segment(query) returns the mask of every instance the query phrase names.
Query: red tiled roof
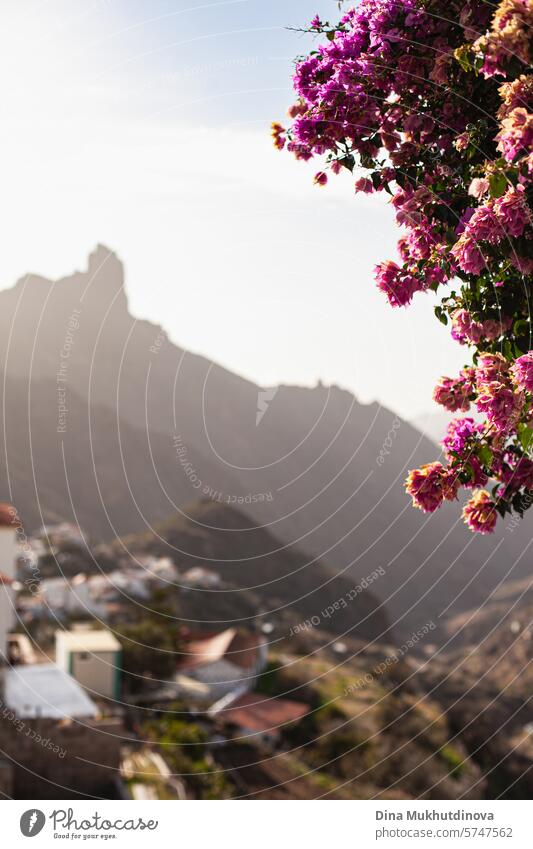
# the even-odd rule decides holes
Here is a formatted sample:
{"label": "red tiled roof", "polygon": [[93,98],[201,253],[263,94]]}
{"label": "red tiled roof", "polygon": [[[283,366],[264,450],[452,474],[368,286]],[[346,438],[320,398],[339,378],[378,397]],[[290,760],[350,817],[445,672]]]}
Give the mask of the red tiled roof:
{"label": "red tiled roof", "polygon": [[183,655],[178,664],[181,670],[191,669],[224,659],[243,669],[249,669],[253,667],[257,659],[258,649],[260,639],[256,634],[240,631],[234,628],[230,628],[220,632],[190,635],[184,642]]}
{"label": "red tiled roof", "polygon": [[190,640],[185,643],[183,650],[183,657],[178,664],[180,669],[190,669],[220,660],[225,655],[228,648],[236,633],[234,627],[214,635]]}
{"label": "red tiled roof", "polygon": [[225,658],[242,669],[250,669],[254,667],[258,657],[258,649],[262,639],[256,634],[249,632],[237,631],[226,653]]}
{"label": "red tiled roof", "polygon": [[262,732],[270,730],[276,730],[278,726],[299,720],[309,711],[309,706],[303,703],[279,698],[266,698],[259,693],[245,693],[235,701],[229,708],[221,710],[218,715],[226,722],[234,724],[251,731]]}

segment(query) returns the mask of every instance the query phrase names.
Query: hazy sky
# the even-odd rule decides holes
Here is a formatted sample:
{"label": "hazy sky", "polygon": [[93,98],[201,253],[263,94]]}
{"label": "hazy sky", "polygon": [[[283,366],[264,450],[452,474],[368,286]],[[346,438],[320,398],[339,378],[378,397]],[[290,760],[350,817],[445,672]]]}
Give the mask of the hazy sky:
{"label": "hazy sky", "polygon": [[263,384],[284,383],[314,384],[318,379],[350,388],[363,401],[376,399],[408,417],[433,409],[431,391],[438,374],[456,372],[466,355],[432,316],[431,296],[422,296],[410,310],[391,310],[373,284],[372,267],[380,258],[395,258],[395,231],[390,210],[382,198],[355,197],[350,178],[340,178],[324,190],[311,185],[316,165],[309,167],[271,148],[269,121],[283,117],[290,100],[291,61],[309,42],[286,26],[303,26],[317,11],[333,19],[338,12],[332,0],[241,0],[212,3],[181,0],[2,0],[0,7],[0,78],[2,82],[2,243],[0,251],[0,286],[9,287],[28,270],[55,277],[85,267],[87,255],[99,241],[114,249],[124,261],[132,313],[163,324],[173,340]]}

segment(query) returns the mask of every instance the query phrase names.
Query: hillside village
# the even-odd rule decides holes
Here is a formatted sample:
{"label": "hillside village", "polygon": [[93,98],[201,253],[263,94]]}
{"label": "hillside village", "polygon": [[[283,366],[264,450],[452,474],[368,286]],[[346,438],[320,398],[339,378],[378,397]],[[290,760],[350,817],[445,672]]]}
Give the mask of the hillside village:
{"label": "hillside village", "polygon": [[[364,588],[340,584],[322,608],[268,605],[254,592],[239,591],[244,599],[233,621],[227,621],[225,596],[236,597],[225,566],[218,567],[213,556],[208,567],[189,557],[164,555],[143,536],[96,546],[82,530],[65,522],[47,526],[27,535],[15,507],[0,505],[2,695],[0,705],[0,793],[13,798],[82,798],[87,796],[134,799],[259,798],[414,798],[424,791],[435,798],[483,798],[487,786],[482,771],[461,740],[454,737],[448,714],[427,694],[419,672],[425,654],[435,650],[430,627],[420,640],[399,649],[383,618],[372,635],[356,624],[368,617],[369,591],[379,574],[369,575]],[[350,598],[349,629],[343,613]]]}
{"label": "hillside village", "polygon": [[[142,743],[144,717],[158,715],[158,708],[173,715],[201,717],[201,724],[180,722],[182,727],[199,735],[198,747],[208,756],[210,738],[220,741],[223,735],[254,736],[265,745],[275,745],[280,736],[280,727],[300,720],[309,712],[309,704],[285,699],[270,699],[253,690],[268,661],[266,642],[267,625],[196,630],[184,625],[168,625],[161,640],[174,642],[168,650],[158,643],[158,628],[152,634],[145,618],[135,632],[139,604],[147,610],[159,595],[168,599],[174,593],[221,586],[217,573],[195,566],[181,573],[169,558],[114,559],[111,551],[103,552],[109,572],[99,571],[94,560],[92,571],[75,571],[93,555],[82,531],[67,523],[43,527],[32,536],[26,537],[15,509],[7,504],[0,506],[0,544],[3,563],[0,621],[2,625],[3,690],[0,736],[5,757],[0,772],[3,795],[32,794],[39,796],[57,795],[58,785],[80,795],[87,793],[136,798],[166,797],[186,798],[196,794],[174,775],[160,753]],[[11,734],[11,726],[22,732],[26,746]],[[148,641],[139,654],[134,647],[142,637]],[[168,651],[163,671],[157,651]]]}

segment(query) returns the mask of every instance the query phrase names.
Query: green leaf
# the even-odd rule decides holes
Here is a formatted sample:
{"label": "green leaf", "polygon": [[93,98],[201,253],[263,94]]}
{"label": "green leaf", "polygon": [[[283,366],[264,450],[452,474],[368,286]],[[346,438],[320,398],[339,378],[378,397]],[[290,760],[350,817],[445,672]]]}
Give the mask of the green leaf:
{"label": "green leaf", "polygon": [[340,164],[352,173],[355,166],[355,158],[351,155],[347,155],[339,160]]}
{"label": "green leaf", "polygon": [[530,331],[530,325],[528,321],[524,319],[520,319],[514,323],[513,328],[514,335],[518,337],[522,335],[529,335]]}
{"label": "green leaf", "polygon": [[500,172],[496,172],[489,177],[490,194],[492,198],[496,198],[500,197],[504,194],[507,189],[508,184],[506,178],[504,174]]}
{"label": "green leaf", "polygon": [[441,306],[437,306],[436,308],[435,306],[435,314],[438,319],[442,324],[446,326],[448,323],[448,318],[446,314]]}
{"label": "green leaf", "polygon": [[472,70],[471,57],[471,51],[469,45],[464,45],[461,47],[456,49],[454,53],[455,58],[463,70],[467,72]]}
{"label": "green leaf", "polygon": [[529,452],[533,444],[533,429],[524,423],[519,424],[517,429],[518,433],[519,441],[523,449],[527,452]]}
{"label": "green leaf", "polygon": [[485,467],[490,468],[493,458],[493,454],[489,447],[485,444],[483,444],[478,447],[477,453],[481,461]]}
{"label": "green leaf", "polygon": [[469,483],[469,482],[474,480],[475,478],[475,473],[473,468],[470,463],[466,462],[464,466],[464,473],[466,477],[465,483]]}
{"label": "green leaf", "polygon": [[505,518],[506,513],[511,512],[511,508],[510,507],[506,502],[500,501],[496,504],[496,509],[499,514],[502,518]]}
{"label": "green leaf", "polygon": [[513,346],[509,340],[505,340],[503,347],[503,352],[505,357],[509,360],[515,359]]}

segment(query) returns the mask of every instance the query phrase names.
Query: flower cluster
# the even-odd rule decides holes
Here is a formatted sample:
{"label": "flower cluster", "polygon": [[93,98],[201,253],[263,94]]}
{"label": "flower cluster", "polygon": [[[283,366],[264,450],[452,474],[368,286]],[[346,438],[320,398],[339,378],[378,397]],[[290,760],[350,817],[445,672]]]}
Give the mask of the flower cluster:
{"label": "flower cluster", "polygon": [[[353,173],[356,193],[388,193],[402,234],[398,244],[398,258],[384,260],[375,267],[376,284],[393,308],[407,307],[421,293],[439,290],[453,280],[453,289],[434,310],[440,322],[451,327],[452,337],[471,351],[472,359],[457,378],[441,377],[434,391],[434,400],[450,411],[466,413],[472,406],[483,419],[461,418],[452,423],[443,442],[447,464],[431,463],[410,473],[406,486],[416,507],[431,513],[445,501],[455,499],[461,486],[476,490],[462,513],[469,528],[482,533],[493,531],[497,516],[513,510],[521,514],[533,503],[533,465],[529,457],[533,443],[533,330],[531,320],[533,257],[533,75],[528,71],[532,53],[533,0],[502,0],[496,7],[478,0],[363,0],[333,25],[315,16],[308,31],[320,39],[316,49],[297,61],[293,78],[296,97],[288,112],[290,127],[273,124],[273,142],[300,160],[321,159],[314,183],[325,187],[329,174]],[[491,494],[481,488],[493,481]]]}
{"label": "flower cluster", "polygon": [[509,330],[512,324],[512,320],[509,316],[496,319],[487,319],[481,322],[474,320],[469,312],[463,309],[458,309],[451,313],[452,327],[451,336],[461,344],[471,343],[476,344],[485,339],[489,341],[493,341],[503,336],[505,332]]}
{"label": "flower cluster", "polygon": [[461,270],[468,274],[478,275],[489,265],[492,258],[490,248],[511,237],[517,238],[523,235],[526,228],[531,225],[531,212],[526,202],[524,185],[510,186],[503,196],[496,199],[490,199],[470,212],[468,220],[464,225],[460,238],[452,247],[451,252]]}
{"label": "flower cluster", "polygon": [[459,486],[459,481],[456,475],[438,462],[424,465],[421,469],[414,470],[409,473],[406,485],[407,492],[412,496],[413,505],[426,512],[432,512],[442,505],[443,500],[455,500]]}
{"label": "flower cluster", "polygon": [[503,0],[496,9],[489,32],[483,35],[474,42],[473,49],[482,59],[481,73],[487,78],[497,75],[506,76],[510,68],[518,61],[518,66],[530,65],[531,59],[531,31],[533,27],[533,4],[528,0]]}
{"label": "flower cluster", "polygon": [[458,411],[465,412],[469,410],[473,397],[476,374],[475,369],[467,366],[456,379],[444,376],[440,378],[434,390],[433,399],[451,413]]}
{"label": "flower cluster", "polygon": [[511,376],[516,386],[521,389],[530,393],[533,393],[533,352],[530,351],[529,353],[518,358],[511,369]]}
{"label": "flower cluster", "polygon": [[479,357],[479,366],[476,372],[476,388],[477,392],[476,405],[479,412],[484,413],[492,434],[497,437],[515,432],[518,423],[524,406],[525,398],[524,393],[516,389],[511,382],[508,365],[504,358],[498,354],[492,355],[488,354]]}
{"label": "flower cluster", "polygon": [[465,506],[463,510],[463,516],[467,524],[473,531],[485,534],[490,533],[494,530],[497,520],[497,514],[495,502],[490,498],[489,493],[485,490],[479,490]]}

